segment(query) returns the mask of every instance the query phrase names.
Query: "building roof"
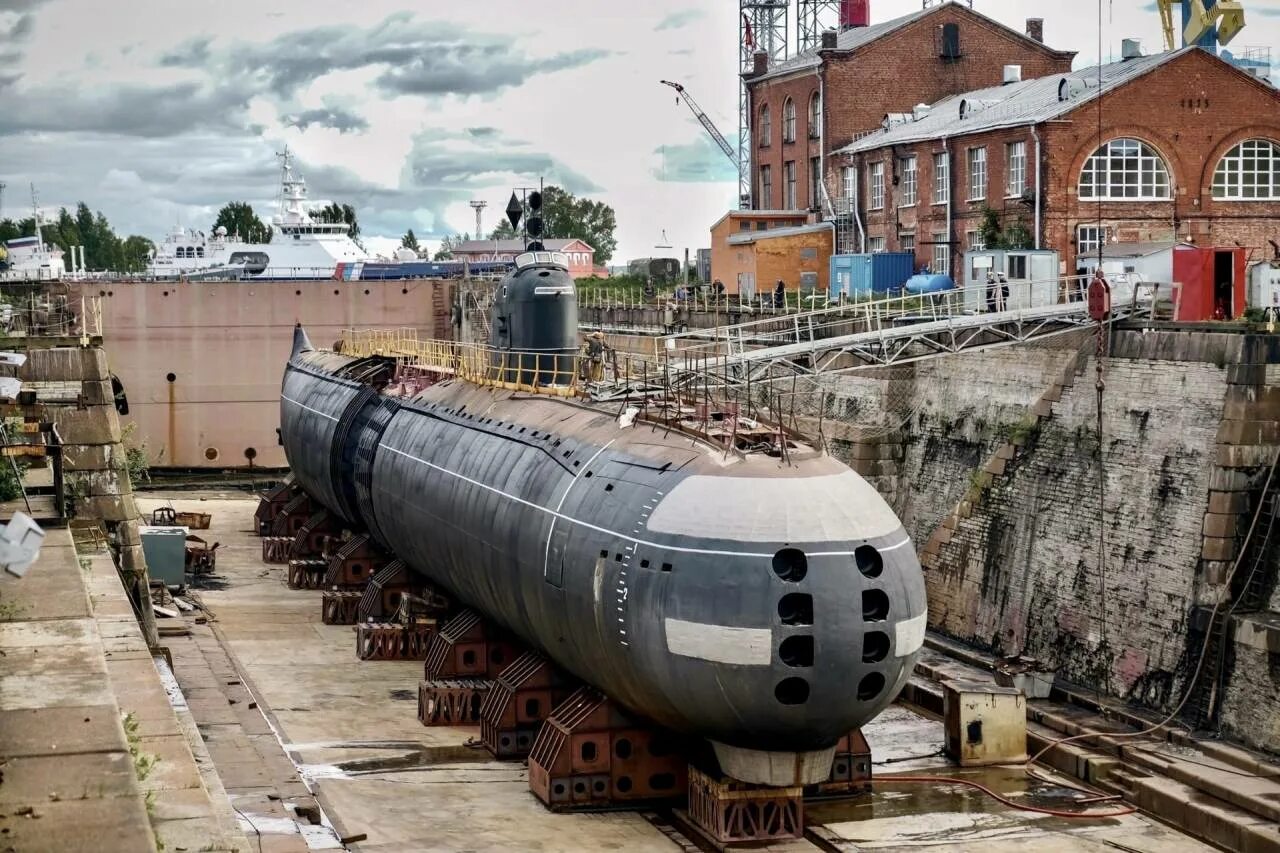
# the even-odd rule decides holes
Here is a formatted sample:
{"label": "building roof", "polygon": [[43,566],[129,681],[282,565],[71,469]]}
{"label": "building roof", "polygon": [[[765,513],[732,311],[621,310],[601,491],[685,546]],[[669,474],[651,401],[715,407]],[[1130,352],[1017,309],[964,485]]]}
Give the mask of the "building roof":
{"label": "building roof", "polygon": [[746,245],[760,240],[792,236],[809,233],[824,232],[831,232],[831,223],[818,223],[799,226],[772,229],[765,231],[745,231],[736,233],[729,236],[727,241],[729,245]]}
{"label": "building roof", "polygon": [[[1135,58],[1102,66],[967,92],[946,98],[931,105],[926,115],[917,118],[905,113],[907,120],[861,138],[836,152],[846,154],[872,150],[886,146],[959,136],[1010,127],[1038,124],[1068,113],[1095,99],[1100,92],[1107,93],[1198,48],[1187,47],[1176,51]],[[1103,82],[1099,90],[1099,71]]]}
{"label": "building roof", "polygon": [[[526,251],[526,245],[524,241],[517,239],[505,240],[473,240],[463,241],[452,246],[452,250],[456,253],[477,253],[510,252],[520,253]],[[583,241],[576,238],[568,239],[546,239],[542,241],[546,251],[563,251],[572,244],[579,243],[589,251],[595,250]]]}
{"label": "building roof", "polygon": [[[956,6],[1004,30],[1044,49],[1048,52],[1071,56],[1070,52],[1057,51],[1004,24],[969,7],[952,0],[896,18],[867,26],[846,29],[838,34],[835,52],[851,52],[888,35],[908,25],[935,13],[948,6]],[[766,74],[750,78],[750,82],[765,80],[818,67],[822,63],[818,48],[812,48],[770,67]]]}
{"label": "building roof", "polygon": [[780,218],[807,219],[810,211],[797,209],[791,210],[776,209],[772,210],[754,210],[732,209],[722,216],[710,227],[713,230],[727,220],[735,218]]}

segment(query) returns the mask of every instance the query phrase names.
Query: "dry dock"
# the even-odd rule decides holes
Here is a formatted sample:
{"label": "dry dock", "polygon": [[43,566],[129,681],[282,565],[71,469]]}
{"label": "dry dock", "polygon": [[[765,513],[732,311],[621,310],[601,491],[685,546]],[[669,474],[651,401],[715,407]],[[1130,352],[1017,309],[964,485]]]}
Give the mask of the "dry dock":
{"label": "dry dock", "polygon": [[[191,635],[167,638],[178,680],[253,849],[287,851],[339,846],[341,838],[360,851],[661,851],[696,848],[661,815],[629,812],[583,815],[550,814],[529,793],[524,765],[490,760],[473,729],[424,728],[417,722],[414,703],[421,663],[356,661],[352,627],[320,624],[320,592],[288,590],[281,567],[262,564],[260,540],[251,534],[255,502],[242,496],[209,494],[203,499],[179,493],[141,499],[144,515],[161,505],[213,513],[213,527],[204,537],[220,543],[217,579],[195,594],[206,610],[204,625],[189,613],[182,621]],[[917,847],[953,850],[1089,850],[1190,851],[1211,849],[1140,815],[1097,821],[1070,821],[1012,810],[966,787],[879,783],[868,800],[808,806],[806,838],[769,848],[783,850],[853,850]],[[942,722],[899,705],[867,727],[876,762],[895,759],[881,770],[896,773],[958,773],[936,754],[942,745]],[[1006,795],[1034,802],[1063,793],[1030,786],[1019,770],[987,769],[963,771]]]}

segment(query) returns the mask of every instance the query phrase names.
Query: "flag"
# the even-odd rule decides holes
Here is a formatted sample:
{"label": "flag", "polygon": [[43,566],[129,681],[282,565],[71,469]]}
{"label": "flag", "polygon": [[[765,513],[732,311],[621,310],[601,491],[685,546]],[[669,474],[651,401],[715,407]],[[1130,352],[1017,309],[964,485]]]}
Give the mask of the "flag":
{"label": "flag", "polygon": [[744,45],[749,48],[755,48],[755,43],[754,35],[750,20],[746,14],[742,13],[744,29]]}

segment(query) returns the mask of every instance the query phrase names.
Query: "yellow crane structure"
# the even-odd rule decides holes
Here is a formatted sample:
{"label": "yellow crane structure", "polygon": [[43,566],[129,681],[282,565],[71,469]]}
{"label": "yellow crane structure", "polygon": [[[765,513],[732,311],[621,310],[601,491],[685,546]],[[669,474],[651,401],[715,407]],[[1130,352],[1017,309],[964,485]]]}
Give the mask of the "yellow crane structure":
{"label": "yellow crane structure", "polygon": [[1228,45],[1245,26],[1245,13],[1241,0],[1207,0],[1210,5],[1206,7],[1206,0],[1156,0],[1161,19],[1166,50],[1174,50],[1178,48],[1174,18],[1174,4],[1179,3],[1184,9],[1183,45],[1200,43],[1208,34],[1216,33],[1215,43],[1220,46]]}

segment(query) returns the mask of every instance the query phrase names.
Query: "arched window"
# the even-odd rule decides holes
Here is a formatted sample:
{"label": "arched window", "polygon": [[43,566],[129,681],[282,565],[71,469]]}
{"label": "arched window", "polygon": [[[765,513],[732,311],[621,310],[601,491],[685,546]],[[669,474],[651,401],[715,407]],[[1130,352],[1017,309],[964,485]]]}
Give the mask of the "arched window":
{"label": "arched window", "polygon": [[1079,184],[1079,198],[1085,200],[1142,201],[1171,199],[1171,184],[1168,169],[1160,154],[1147,144],[1135,139],[1122,138],[1108,141],[1090,157],[1082,171]]}
{"label": "arched window", "polygon": [[809,110],[809,137],[816,139],[821,136],[822,120],[822,110],[821,99],[819,93],[814,92],[810,99]]}
{"label": "arched window", "polygon": [[784,101],[783,112],[783,142],[794,142],[796,138],[796,111],[794,101],[789,97]]}
{"label": "arched window", "polygon": [[1216,168],[1212,188],[1212,197],[1217,200],[1280,200],[1280,144],[1264,139],[1251,139],[1238,144],[1225,155]]}
{"label": "arched window", "polygon": [[771,113],[769,106],[766,105],[761,108],[758,139],[760,147],[765,147],[770,144],[772,132]]}

